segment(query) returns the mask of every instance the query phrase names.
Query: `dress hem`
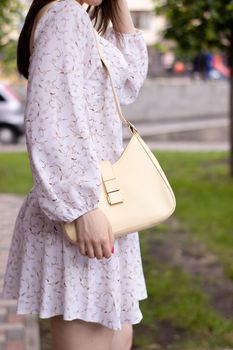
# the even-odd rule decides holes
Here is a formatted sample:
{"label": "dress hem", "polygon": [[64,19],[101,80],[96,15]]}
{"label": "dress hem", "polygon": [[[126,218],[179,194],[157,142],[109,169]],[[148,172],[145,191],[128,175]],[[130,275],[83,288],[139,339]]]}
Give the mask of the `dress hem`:
{"label": "dress hem", "polygon": [[[121,326],[111,326],[106,322],[102,321],[98,319],[90,319],[87,317],[81,315],[77,315],[77,317],[72,318],[65,318],[63,317],[63,320],[68,321],[77,320],[75,319],[81,320],[86,322],[97,323],[102,325],[108,328],[115,330],[121,330]],[[40,318],[41,319],[48,319],[52,317],[61,315],[62,317],[63,315],[64,314],[57,312],[59,313],[52,314],[48,316],[42,315],[40,315],[36,312],[28,312],[20,310],[17,310],[16,314],[19,315],[34,315]],[[143,318],[143,316],[141,313],[137,316],[139,316],[132,320],[121,320],[120,323],[121,325],[126,324],[132,324],[132,325],[140,323]]]}
{"label": "dress hem", "polygon": [[[109,322],[105,322],[99,318],[94,319],[90,319],[87,317],[81,314],[77,314],[77,316],[73,317],[63,317],[63,320],[67,321],[71,321],[77,319],[79,319],[88,322],[98,323],[108,328],[115,330],[121,330],[121,326],[119,325],[126,324],[132,324],[132,325],[140,323],[143,317],[143,316],[140,309],[139,308],[139,313],[136,317],[131,319],[132,320],[123,317],[120,321],[120,324],[111,326],[110,327]],[[41,319],[48,319],[55,316],[62,315],[64,316],[64,313],[56,312],[58,313],[51,313],[48,315],[42,312],[28,310],[22,309],[21,308],[17,306],[17,309],[15,313],[18,315],[34,315]],[[2,297],[2,299],[14,300],[18,300],[18,297],[14,296],[15,297],[10,297],[3,293],[1,297]],[[143,293],[137,300],[138,302],[147,299],[148,297],[147,293]]]}

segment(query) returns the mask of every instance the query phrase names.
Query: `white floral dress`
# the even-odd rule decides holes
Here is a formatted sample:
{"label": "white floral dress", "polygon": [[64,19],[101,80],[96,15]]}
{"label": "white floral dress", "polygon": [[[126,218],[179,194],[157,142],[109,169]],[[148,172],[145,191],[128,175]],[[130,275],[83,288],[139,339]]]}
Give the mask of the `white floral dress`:
{"label": "white floral dress", "polygon": [[[70,222],[85,213],[97,207],[101,189],[100,160],[108,159],[114,163],[123,151],[122,130],[122,123],[116,111],[109,79],[100,61],[94,39],[91,21],[85,9],[75,0],[63,0],[53,4],[39,21],[35,33],[33,50],[30,59],[29,75],[25,113],[26,141],[34,183],[33,187],[24,200],[16,220],[5,276],[2,297],[18,299],[17,314],[36,314],[41,318],[47,318],[61,314],[65,320],[81,319],[87,321],[96,322],[113,329],[121,329],[121,324],[126,323],[134,324],[141,322],[142,316],[139,306],[139,301],[148,297],[142,267],[138,231],[115,240],[115,253],[108,259],[91,259],[80,254],[78,248],[66,239],[60,226],[61,221]],[[104,36],[99,36],[99,42],[106,60],[109,65],[121,104],[131,104],[135,99],[147,75],[148,59],[146,46],[142,33],[123,34],[119,42],[116,38],[116,34],[110,26]]]}

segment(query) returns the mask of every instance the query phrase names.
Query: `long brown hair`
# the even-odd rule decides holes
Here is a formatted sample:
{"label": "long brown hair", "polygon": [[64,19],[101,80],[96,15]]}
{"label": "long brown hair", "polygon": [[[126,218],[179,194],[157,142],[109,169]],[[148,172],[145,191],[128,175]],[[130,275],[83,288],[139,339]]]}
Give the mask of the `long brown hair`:
{"label": "long brown hair", "polygon": [[[30,41],[30,36],[35,18],[37,14],[43,6],[53,1],[54,0],[33,0],[33,1],[26,16],[25,21],[19,36],[17,47],[17,66],[19,73],[28,79],[28,74],[30,53],[30,49],[29,45]],[[115,23],[118,19],[118,2],[115,0],[103,0],[101,4],[95,7],[91,6],[87,8],[90,18],[94,21],[94,25],[100,33],[104,34],[108,26],[109,22]]]}

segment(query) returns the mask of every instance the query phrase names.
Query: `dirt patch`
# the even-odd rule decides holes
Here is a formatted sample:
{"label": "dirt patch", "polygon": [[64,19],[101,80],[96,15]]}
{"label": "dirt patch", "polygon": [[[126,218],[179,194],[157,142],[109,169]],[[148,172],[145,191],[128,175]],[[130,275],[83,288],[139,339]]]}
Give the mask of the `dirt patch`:
{"label": "dirt patch", "polygon": [[161,348],[162,349],[166,349],[167,346],[182,338],[183,339],[185,338],[185,334],[186,332],[184,330],[176,328],[169,322],[165,321],[158,323],[157,333],[155,337],[155,341],[160,344]]}
{"label": "dirt patch", "polygon": [[195,239],[189,234],[178,230],[179,224],[174,219],[169,222],[172,233],[169,233],[158,235],[158,239],[152,240],[150,244],[150,253],[158,261],[162,263],[168,263],[174,266],[182,268],[182,270],[191,275],[200,277],[202,287],[204,292],[208,294],[212,305],[218,313],[222,315],[226,318],[233,319],[233,282],[224,275],[224,269],[222,264],[213,253],[209,252],[204,243]]}
{"label": "dirt patch", "polygon": [[[140,326],[134,326],[134,329],[135,333],[142,334],[145,338],[150,339],[150,344],[145,347],[143,347],[143,350],[164,350],[168,349],[171,344],[180,339],[184,339],[186,336],[186,332],[182,329],[175,328],[173,324],[167,321],[159,321],[157,322],[156,323],[156,328],[150,328],[141,324]],[[132,350],[142,349],[142,347],[134,345],[132,348]]]}

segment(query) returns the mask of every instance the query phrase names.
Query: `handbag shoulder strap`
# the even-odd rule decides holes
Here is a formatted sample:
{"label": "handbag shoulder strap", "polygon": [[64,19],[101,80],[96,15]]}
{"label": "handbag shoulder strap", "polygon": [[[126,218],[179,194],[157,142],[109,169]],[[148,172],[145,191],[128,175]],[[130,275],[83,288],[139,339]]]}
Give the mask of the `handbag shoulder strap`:
{"label": "handbag shoulder strap", "polygon": [[[118,96],[116,90],[114,86],[112,77],[107,63],[106,62],[100,46],[99,44],[98,35],[97,31],[96,31],[93,26],[93,30],[95,41],[99,56],[103,65],[103,66],[107,72],[110,79],[110,83],[112,90],[115,103],[117,111],[119,117],[123,123],[125,125],[128,127],[131,134],[134,134],[138,132],[135,126],[128,120],[124,117],[121,108]],[[30,37],[30,54],[32,51],[33,43],[36,26],[39,20],[43,15],[51,6],[54,3],[62,1],[63,0],[54,0],[49,3],[43,6],[41,10],[39,10],[38,14],[37,14],[35,19],[33,25]]]}
{"label": "handbag shoulder strap", "polygon": [[125,118],[122,112],[122,111],[117,93],[113,83],[113,80],[111,75],[110,70],[106,61],[99,43],[97,31],[93,28],[94,35],[97,49],[99,54],[99,56],[104,67],[108,74],[110,81],[110,83],[112,90],[115,103],[118,114],[124,125],[128,126],[131,133],[133,133],[137,132],[137,130],[135,126]]}

